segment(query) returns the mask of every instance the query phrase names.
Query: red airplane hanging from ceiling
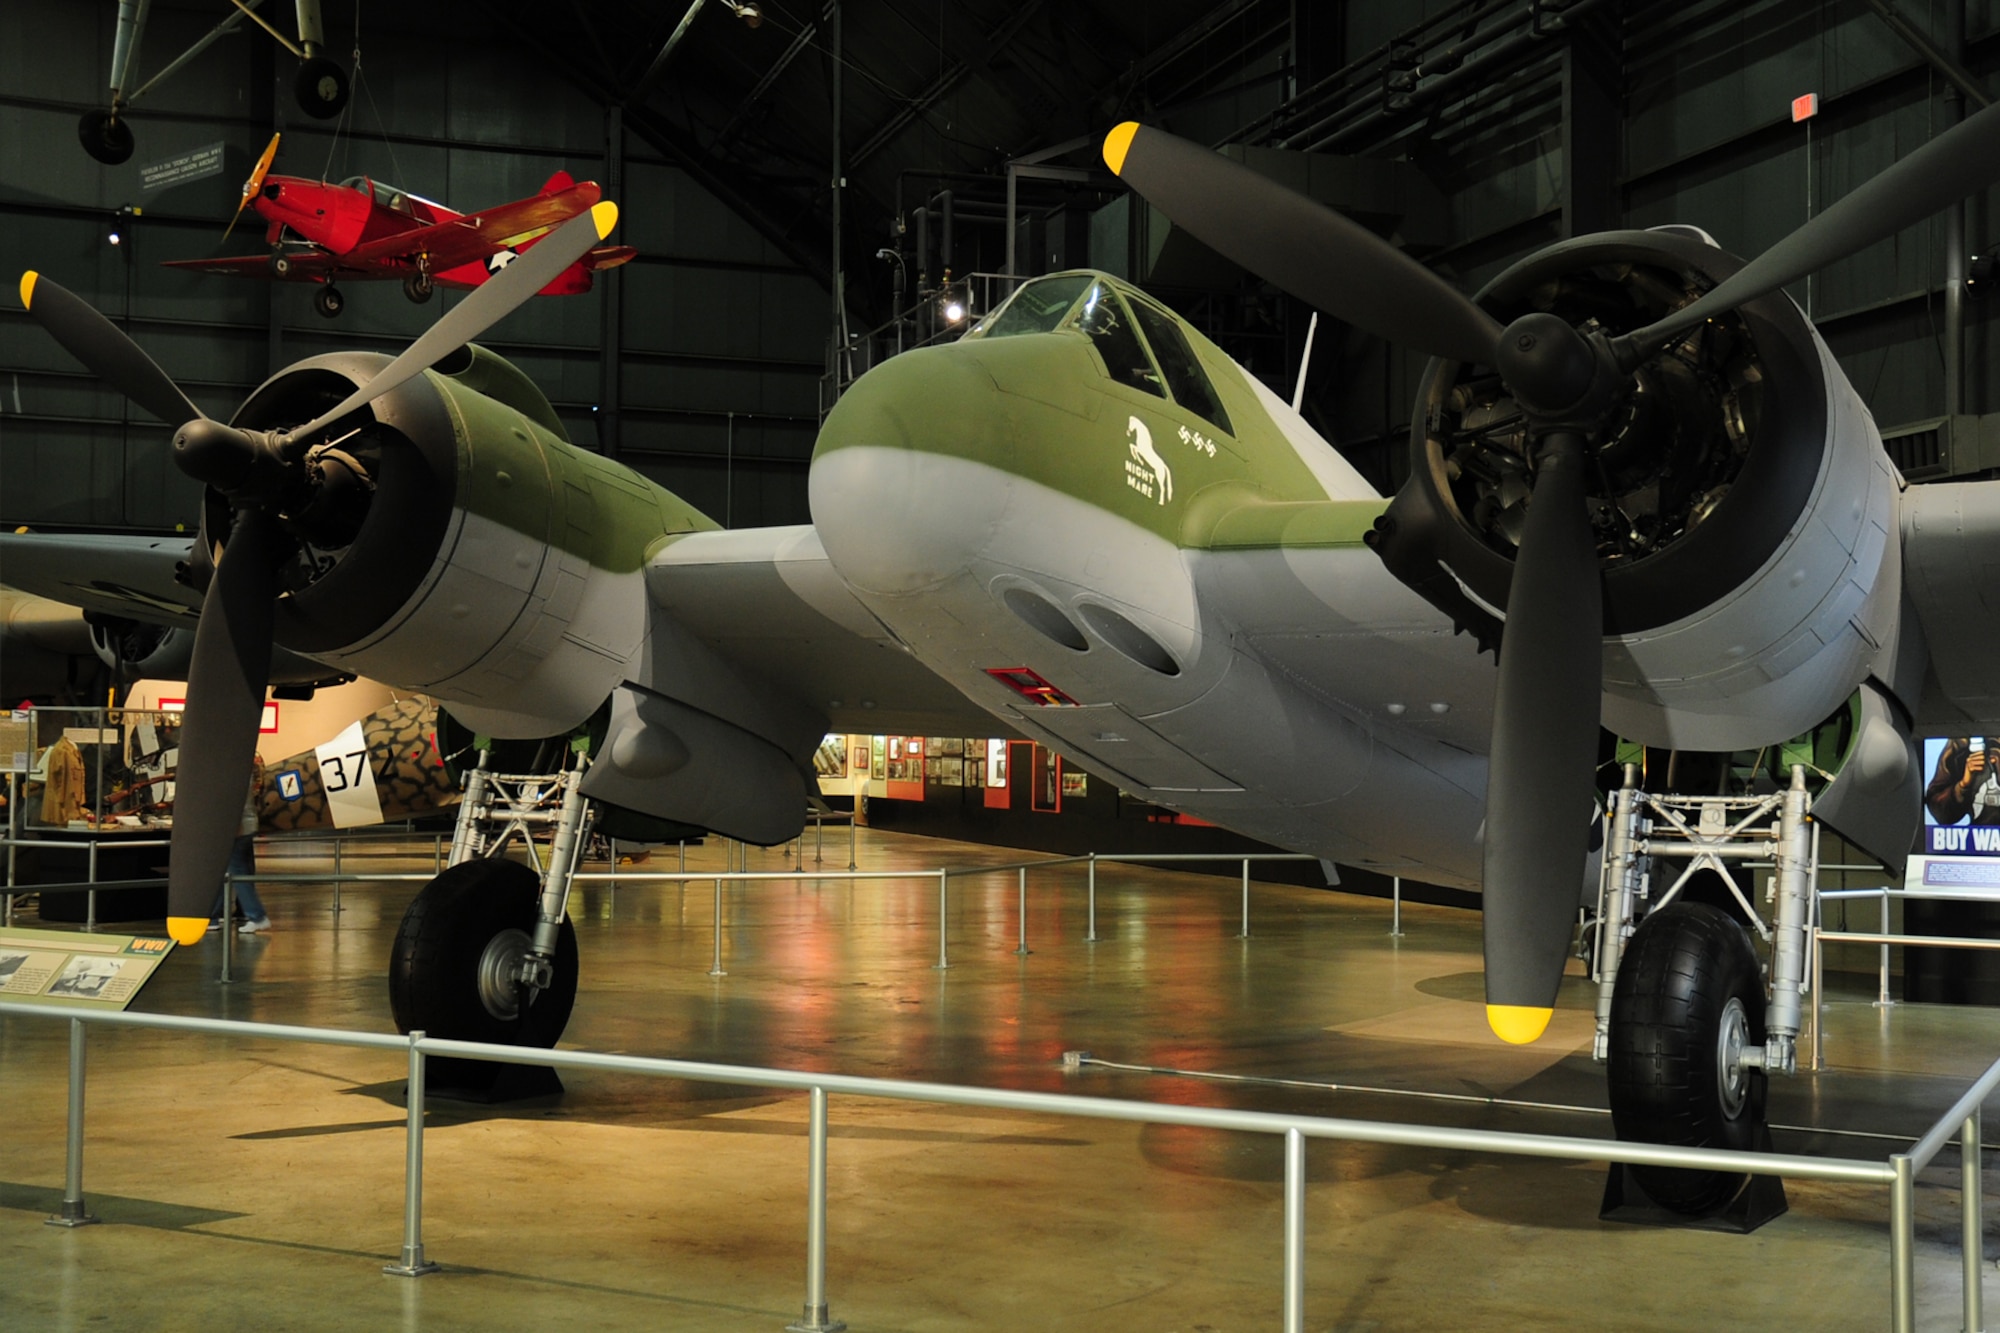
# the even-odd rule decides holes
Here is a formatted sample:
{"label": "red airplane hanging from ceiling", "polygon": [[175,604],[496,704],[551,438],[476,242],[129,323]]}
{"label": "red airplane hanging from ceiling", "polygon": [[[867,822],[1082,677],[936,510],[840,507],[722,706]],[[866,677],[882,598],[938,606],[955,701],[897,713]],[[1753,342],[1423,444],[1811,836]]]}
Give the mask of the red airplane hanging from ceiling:
{"label": "red airplane hanging from ceiling", "polygon": [[[556,172],[535,196],[465,215],[401,189],[360,176],[338,184],[268,173],[280,140],[275,134],[243,187],[236,218],[249,206],[267,220],[268,254],[174,261],[165,265],[203,272],[319,284],[314,307],[331,319],[345,306],[336,281],[401,280],[406,297],[417,303],[428,301],[437,286],[476,287],[560,224],[590,209],[602,195],[595,182],[576,183],[567,172]],[[630,246],[602,245],[591,250],[539,291],[544,296],[590,291],[593,273],[625,263],[637,254]]]}

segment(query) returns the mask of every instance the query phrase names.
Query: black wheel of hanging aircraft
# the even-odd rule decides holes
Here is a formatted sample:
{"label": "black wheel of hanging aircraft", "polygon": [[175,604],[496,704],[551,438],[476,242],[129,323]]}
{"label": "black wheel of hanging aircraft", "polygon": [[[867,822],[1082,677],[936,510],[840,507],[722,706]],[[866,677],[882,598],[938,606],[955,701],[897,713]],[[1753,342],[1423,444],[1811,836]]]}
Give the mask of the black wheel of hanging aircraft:
{"label": "black wheel of hanging aircraft", "polygon": [[349,92],[348,76],[334,61],[321,56],[312,56],[302,62],[295,77],[294,88],[296,98],[303,112],[317,119],[329,119],[337,116],[347,103]]}
{"label": "black wheel of hanging aircraft", "polygon": [[403,280],[402,287],[405,297],[413,303],[420,304],[428,302],[436,292],[433,280],[427,275],[413,275]]}
{"label": "black wheel of hanging aircraft", "polygon": [[344,295],[330,283],[322,286],[314,293],[314,308],[323,316],[330,319],[339,316],[344,309]]}
{"label": "black wheel of hanging aircraft", "polygon": [[552,984],[528,1004],[508,974],[529,948],[536,921],[539,883],[536,873],[518,862],[482,858],[450,867],[428,883],[407,908],[393,945],[389,976],[392,1013],[400,1030],[454,1039],[551,1048],[560,1037],[573,1008],[577,988],[578,954],[574,927],[566,919],[559,929]]}
{"label": "black wheel of hanging aircraft", "polygon": [[96,160],[107,165],[121,164],[131,157],[135,144],[134,137],[128,125],[109,111],[101,108],[86,112],[79,120],[78,133],[80,141],[86,152]]}
{"label": "black wheel of hanging aircraft", "polygon": [[[1733,915],[1705,903],[1675,902],[1648,915],[1630,941],[1620,962],[1610,1019],[1609,1096],[1616,1135],[1623,1140],[1687,1146],[1748,1150],[1757,1146],[1764,1122],[1767,1082],[1763,1069],[1745,1069],[1735,1057],[1744,1048],[1765,1042],[1765,1000],[1758,960],[1746,930]],[[1638,1181],[1661,1206],[1693,1216],[1711,1213],[1733,1199],[1747,1177],[1742,1173],[1634,1166]]]}

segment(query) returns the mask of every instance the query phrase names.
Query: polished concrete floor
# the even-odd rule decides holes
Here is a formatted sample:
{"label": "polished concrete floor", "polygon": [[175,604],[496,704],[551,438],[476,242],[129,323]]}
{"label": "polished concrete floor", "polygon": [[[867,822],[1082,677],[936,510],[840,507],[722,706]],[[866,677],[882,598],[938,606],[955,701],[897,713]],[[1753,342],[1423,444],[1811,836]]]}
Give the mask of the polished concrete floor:
{"label": "polished concrete floor", "polygon": [[[800,1315],[805,1279],[805,1097],[576,1071],[561,1098],[499,1108],[437,1103],[427,1119],[423,1240],[444,1271],[415,1281],[382,1274],[401,1246],[404,1139],[400,1058],[332,1047],[97,1029],[90,1038],[86,1199],[105,1224],[71,1231],[42,1225],[62,1197],[67,1025],[0,1019],[0,1328],[777,1330]],[[1573,979],[1549,1036],[1531,1049],[1502,1048],[1483,1030],[1475,914],[1406,907],[1402,938],[1390,938],[1387,902],[1259,884],[1244,941],[1234,880],[1107,866],[1100,871],[1097,944],[1086,943],[1082,870],[1049,871],[1029,882],[1029,957],[1016,956],[1015,875],[953,882],[950,969],[937,972],[936,891],[924,883],[769,883],[730,890],[721,921],[724,977],[708,976],[716,923],[710,886],[588,888],[575,908],[585,974],[565,1043],[579,1048],[1140,1099],[1605,1136],[1602,1081],[1588,1059],[1591,995]],[[828,1269],[831,1314],[855,1329],[1266,1330],[1280,1325],[1281,1144],[1263,1137],[834,1098],[831,1109]],[[1881,1328],[1888,1319],[1886,1191],[1793,1181],[1790,1213],[1748,1237],[1600,1223],[1603,1166],[1314,1141],[1308,1153],[1306,1328],[1319,1330],[1450,1328]],[[349,885],[336,916],[324,888],[267,887],[277,930],[238,941],[234,983],[219,985],[220,937],[171,957],[136,1009],[390,1032],[385,958],[411,883]],[[1783,1150],[1879,1157],[1901,1145],[1832,1131],[1915,1136],[2000,1052],[2000,1016],[1989,1010],[1871,1006],[1872,988],[1830,1006],[1827,1071],[1773,1084]],[[1957,1159],[1949,1151],[1918,1183],[1920,1326],[1958,1328]],[[1004,851],[863,830],[863,868],[996,864]],[[1548,1110],[1087,1066],[1066,1074],[1063,1052],[1136,1066],[1559,1104]],[[690,848],[690,867],[720,867],[722,848]],[[749,869],[779,869],[782,853],[751,851]],[[829,840],[826,869],[844,864],[845,839]]]}

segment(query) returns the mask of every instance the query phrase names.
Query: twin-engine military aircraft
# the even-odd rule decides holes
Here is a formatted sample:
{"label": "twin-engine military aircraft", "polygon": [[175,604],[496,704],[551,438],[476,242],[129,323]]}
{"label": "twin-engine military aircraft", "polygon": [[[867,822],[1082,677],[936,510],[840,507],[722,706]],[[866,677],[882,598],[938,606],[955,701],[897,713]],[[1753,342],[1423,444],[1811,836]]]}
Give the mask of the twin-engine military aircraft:
{"label": "twin-engine military aircraft", "polygon": [[[577,183],[566,171],[555,172],[536,195],[467,215],[393,186],[360,176],[337,184],[269,173],[282,136],[274,135],[246,180],[230,229],[247,206],[265,219],[268,254],[165,262],[166,266],[222,275],[318,284],[314,306],[324,317],[336,317],[345,306],[337,281],[398,280],[412,302],[427,302],[438,286],[464,289],[479,286],[558,226],[598,204],[602,192],[594,182]],[[593,273],[626,263],[637,254],[630,246],[599,245],[588,250],[540,289],[543,295],[579,294],[591,290]]]}
{"label": "twin-engine military aircraft", "polygon": [[[1412,481],[1386,501],[1280,399],[1164,306],[1102,272],[1034,279],[958,343],[901,354],[860,377],[825,420],[809,474],[812,525],[731,531],[617,463],[574,446],[528,379],[469,339],[603,239],[605,204],[532,248],[394,360],[358,351],[311,358],[273,376],[224,424],[206,419],[127,337],[45,277],[22,284],[31,314],[88,366],[169,423],[179,466],[208,486],[193,550],[156,550],[143,580],[126,560],[121,593],[200,606],[172,860],[170,930],[197,939],[234,833],[272,644],[437,699],[470,731],[494,738],[588,733],[580,795],[597,804],[768,845],[800,830],[814,751],[828,729],[965,735],[999,724],[1132,791],[1289,849],[1484,892],[1488,1021],[1508,1041],[1533,1040],[1551,1015],[1584,882],[1602,731],[1681,752],[1755,749],[1846,718],[1815,812],[1897,862],[1919,818],[1911,727],[2000,732],[2000,697],[1979,619],[1978,573],[2000,557],[2000,490],[1985,482],[1904,489],[1859,398],[1782,286],[2000,177],[2000,108],[1969,117],[1746,266],[1691,228],[1606,233],[1548,247],[1469,300],[1375,236],[1215,153],[1130,124],[1107,139],[1109,166],[1191,233],[1329,313],[1433,356],[1414,415]],[[1665,964],[1617,974],[1638,999],[1610,1018],[1613,1118],[1623,1136],[1742,1147],[1761,1125],[1763,1060],[1780,1063],[1743,922],[1704,903],[1650,913],[1627,949]],[[468,895],[462,865],[423,890],[410,912],[450,938],[398,947],[397,1019],[435,1032],[553,1043],[576,988],[562,875]],[[92,588],[90,569],[132,546],[113,537],[0,536],[9,583],[126,616],[145,607]],[[1698,1212],[1735,1182],[1699,1171],[1660,1200]]]}

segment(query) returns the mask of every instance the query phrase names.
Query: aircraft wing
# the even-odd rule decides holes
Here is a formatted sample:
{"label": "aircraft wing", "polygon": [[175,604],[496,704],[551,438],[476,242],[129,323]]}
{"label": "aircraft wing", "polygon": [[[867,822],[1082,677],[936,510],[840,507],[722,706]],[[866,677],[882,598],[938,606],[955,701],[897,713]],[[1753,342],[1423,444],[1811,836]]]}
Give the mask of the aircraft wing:
{"label": "aircraft wing", "polygon": [[959,736],[1013,735],[1014,730],[970,701],[913,657],[850,593],[834,571],[813,528],[804,526],[698,532],[674,539],[655,553],[644,572],[652,605],[750,678],[826,715],[832,730],[858,733]]}
{"label": "aircraft wing", "polygon": [[135,620],[186,627],[197,621],[201,598],[195,590],[178,582],[175,575],[190,553],[190,539],[22,532],[0,534],[0,581],[11,587],[81,608]]}
{"label": "aircraft wing", "polygon": [[[336,276],[346,279],[368,276],[349,270],[341,258],[318,249],[286,249],[285,256],[290,265],[284,281],[322,281]],[[162,266],[175,267],[211,274],[277,280],[277,275],[272,272],[270,254],[265,254],[171,261],[163,261]]]}
{"label": "aircraft wing", "polygon": [[595,183],[585,182],[549,195],[538,195],[432,225],[414,228],[359,245],[338,258],[341,267],[368,269],[390,264],[402,270],[419,255],[428,256],[431,273],[441,272],[482,259],[537,238],[595,205],[602,195]]}

